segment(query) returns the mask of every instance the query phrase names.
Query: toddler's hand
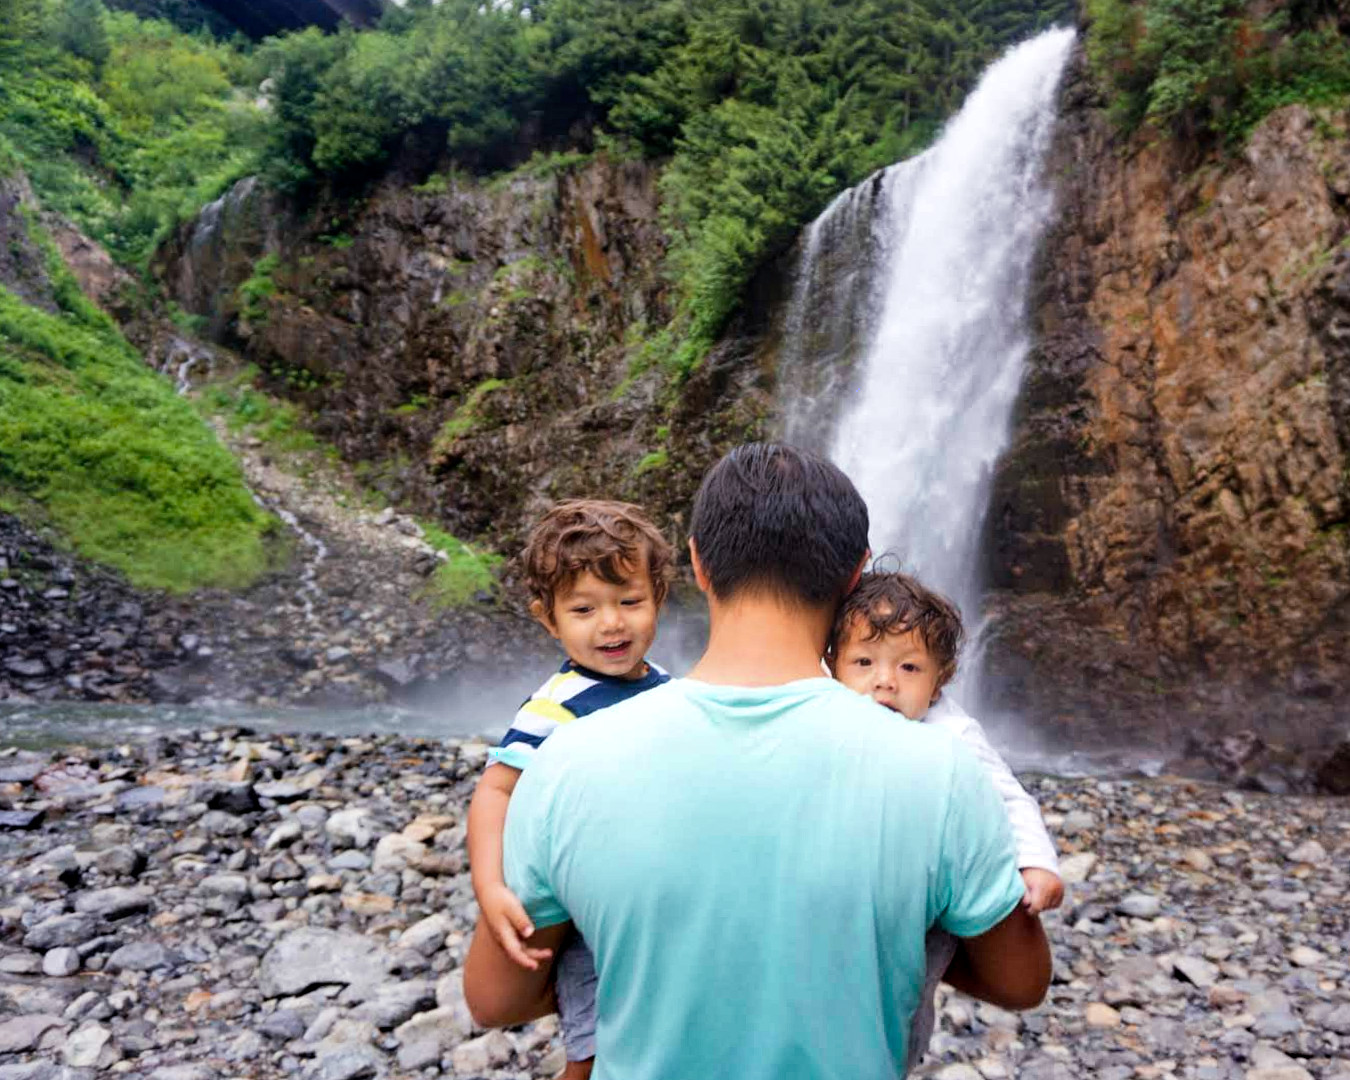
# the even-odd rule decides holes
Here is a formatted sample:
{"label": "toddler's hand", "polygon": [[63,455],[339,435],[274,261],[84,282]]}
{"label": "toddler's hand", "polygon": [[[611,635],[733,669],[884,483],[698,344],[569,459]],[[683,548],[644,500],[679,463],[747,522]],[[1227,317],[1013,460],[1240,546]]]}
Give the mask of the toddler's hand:
{"label": "toddler's hand", "polygon": [[1022,902],[1030,914],[1037,915],[1044,911],[1057,908],[1061,905],[1064,895],[1063,881],[1055,874],[1047,870],[1034,868],[1028,868],[1021,871],[1026,891]]}
{"label": "toddler's hand", "polygon": [[534,927],[520,902],[513,892],[502,883],[488,888],[480,898],[480,906],[484,919],[500,946],[513,962],[526,969],[537,970],[540,963],[548,960],[552,955],[551,950],[528,948],[523,941],[534,933]]}

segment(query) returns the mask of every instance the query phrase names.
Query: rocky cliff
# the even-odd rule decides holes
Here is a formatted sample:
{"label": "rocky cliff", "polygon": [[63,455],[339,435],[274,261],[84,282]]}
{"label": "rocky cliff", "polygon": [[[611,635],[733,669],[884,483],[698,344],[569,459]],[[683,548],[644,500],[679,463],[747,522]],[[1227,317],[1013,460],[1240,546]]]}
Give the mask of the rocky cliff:
{"label": "rocky cliff", "polygon": [[1330,745],[1350,720],[1343,689],[1350,684],[1350,336],[1350,155],[1345,116],[1290,107],[1271,114],[1238,152],[1208,152],[1143,135],[1123,143],[1111,126],[1081,61],[1064,83],[1061,119],[1050,165],[1060,199],[1057,220],[1045,243],[1030,311],[1037,340],[1021,399],[1015,443],[1001,465],[990,510],[988,554],[996,637],[990,649],[992,688],[1006,706],[1040,717],[1050,737],[1081,744],[1083,733],[1156,747],[1187,733],[1194,751],[1239,771],[1270,770],[1276,754],[1261,753],[1260,741],[1300,749]]}
{"label": "rocky cliff", "polygon": [[451,174],[414,189],[388,185],[362,201],[299,209],[246,180],[181,231],[160,256],[158,270],[173,301],[208,318],[211,336],[237,347],[258,364],[269,387],[296,397],[313,411],[316,430],[353,461],[366,463],[371,481],[400,503],[436,516],[459,535],[511,548],[539,509],[557,498],[601,492],[641,501],[671,522],[673,535],[703,470],[728,446],[754,434],[770,406],[763,373],[734,345],[724,346],[675,394],[668,373],[652,361],[651,337],[670,319],[654,167],[601,157],[580,166],[526,169],[486,184]]}

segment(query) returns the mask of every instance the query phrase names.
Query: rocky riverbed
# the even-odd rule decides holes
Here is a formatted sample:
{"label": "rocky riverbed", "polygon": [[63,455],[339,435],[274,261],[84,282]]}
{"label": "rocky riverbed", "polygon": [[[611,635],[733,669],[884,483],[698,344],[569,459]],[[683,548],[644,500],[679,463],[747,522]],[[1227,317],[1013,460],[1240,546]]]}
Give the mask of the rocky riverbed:
{"label": "rocky riverbed", "polygon": [[[225,1077],[547,1077],[563,1064],[552,1019],[510,1032],[478,1032],[464,1006],[459,972],[475,913],[464,849],[466,803],[488,749],[484,742],[264,735],[237,728],[173,733],[114,748],[0,753],[0,1080],[117,1075],[173,1080]],[[1063,910],[1048,919],[1056,956],[1056,980],[1043,1007],[1019,1017],[951,994],[923,1073],[947,1080],[1130,1080],[1350,1080],[1350,912],[1350,801],[1251,794],[1179,781],[1063,780],[1028,779],[1061,843],[1071,893]]]}

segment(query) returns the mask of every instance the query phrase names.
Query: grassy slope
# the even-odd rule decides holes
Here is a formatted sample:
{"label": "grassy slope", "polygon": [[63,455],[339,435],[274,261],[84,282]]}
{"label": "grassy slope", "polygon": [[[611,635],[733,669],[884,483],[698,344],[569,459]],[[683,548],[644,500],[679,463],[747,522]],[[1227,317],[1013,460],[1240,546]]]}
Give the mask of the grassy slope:
{"label": "grassy slope", "polygon": [[242,586],[256,579],[268,565],[264,538],[273,525],[246,490],[237,465],[188,403],[177,397],[169,384],[149,370],[107,317],[84,297],[49,245],[48,260],[62,312],[55,315],[30,306],[0,286],[0,507],[49,520],[82,555],[120,570],[136,585],[179,592],[206,586]]}

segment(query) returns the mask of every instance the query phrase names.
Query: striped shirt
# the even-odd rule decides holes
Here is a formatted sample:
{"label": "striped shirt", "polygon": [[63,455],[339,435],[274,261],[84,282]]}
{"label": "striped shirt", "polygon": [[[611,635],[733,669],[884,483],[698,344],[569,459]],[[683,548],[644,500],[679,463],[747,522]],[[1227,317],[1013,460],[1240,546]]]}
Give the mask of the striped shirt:
{"label": "striped shirt", "polygon": [[505,764],[521,771],[530,763],[536,750],[557,727],[621,702],[669,681],[670,675],[663,669],[648,660],[646,674],[637,680],[603,675],[576,664],[570,658],[520,708],[498,746],[489,752],[489,764]]}

